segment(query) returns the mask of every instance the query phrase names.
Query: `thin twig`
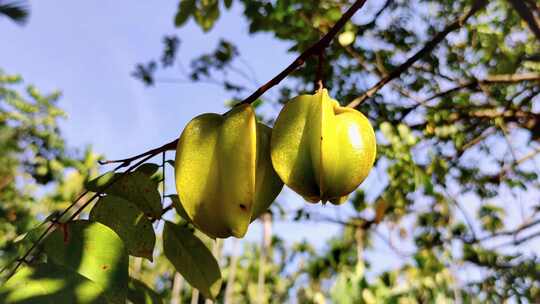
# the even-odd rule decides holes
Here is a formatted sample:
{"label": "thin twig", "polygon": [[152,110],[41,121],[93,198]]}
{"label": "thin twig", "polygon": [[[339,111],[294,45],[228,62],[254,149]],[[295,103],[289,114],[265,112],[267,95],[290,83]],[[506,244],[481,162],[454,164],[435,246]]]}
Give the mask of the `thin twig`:
{"label": "thin twig", "polygon": [[163,204],[165,199],[166,185],[166,176],[165,167],[166,151],[163,151],[162,154],[162,172],[163,176],[162,181],[162,204]]}
{"label": "thin twig", "polygon": [[316,76],[314,85],[315,91],[322,89],[324,86],[323,76],[324,72],[324,50],[321,50],[319,54],[318,55],[318,63]]}
{"label": "thin twig", "polygon": [[[160,216],[160,219],[165,213],[166,213],[174,208],[174,204],[172,203],[170,204],[166,207],[162,209]],[[155,218],[154,221],[158,220],[159,218]]]}
{"label": "thin twig", "polygon": [[480,142],[496,132],[496,129],[494,128],[489,128],[484,131],[478,136],[474,138],[465,144],[461,147],[460,151],[464,151],[463,152],[467,150],[471,147],[474,146]]}
{"label": "thin twig", "polygon": [[146,156],[150,155],[154,156],[168,150],[175,150],[178,142],[178,139],[176,139],[172,141],[159,147],[155,148],[134,156],[124,159],[115,160],[97,161],[102,165],[116,163],[120,163],[120,164],[115,170],[119,169],[123,167],[129,166],[131,162]]}
{"label": "thin twig", "polygon": [[518,246],[524,243],[534,239],[539,236],[540,236],[540,231],[536,231],[536,232],[518,239],[515,239],[506,243],[500,244],[496,246],[497,248],[509,246]]}
{"label": "thin twig", "polygon": [[358,217],[352,217],[347,221],[345,221],[331,217],[325,216],[319,213],[311,212],[310,215],[310,219],[316,222],[326,222],[334,224],[338,224],[344,226],[359,228],[366,230],[372,226],[377,224],[376,219],[370,220]]}
{"label": "thin twig", "polygon": [[501,180],[509,174],[511,173],[512,169],[513,168],[530,159],[540,154],[540,148],[536,149],[530,153],[510,164],[508,164],[501,169],[501,171],[494,177],[498,180]]}
{"label": "thin twig", "polygon": [[468,227],[471,232],[473,240],[475,241],[478,239],[474,227],[473,223],[465,209],[459,202],[455,197],[458,197],[455,195],[450,195],[450,193],[445,189],[442,190],[446,193],[447,198],[452,202],[461,213]]}
{"label": "thin twig", "polygon": [[493,75],[489,76],[484,79],[476,79],[459,85],[444,91],[438,93],[426,99],[425,101],[428,101],[445,96],[454,92],[464,89],[468,89],[474,88],[480,85],[506,84],[511,84],[526,81],[540,81],[540,74],[532,73],[526,73],[522,74],[509,74]]}
{"label": "thin twig", "polygon": [[477,239],[478,242],[482,242],[495,238],[506,236],[512,236],[516,237],[519,233],[530,228],[540,225],[540,219],[536,219],[536,220],[528,222],[529,223],[523,223],[515,229],[513,230],[508,230],[499,232],[482,237]]}
{"label": "thin twig", "polygon": [[381,239],[395,254],[402,258],[407,258],[411,257],[415,253],[409,252],[405,252],[401,250],[393,244],[393,243],[390,236],[388,237],[384,236],[381,232],[376,229],[373,230],[373,231],[375,235]]}

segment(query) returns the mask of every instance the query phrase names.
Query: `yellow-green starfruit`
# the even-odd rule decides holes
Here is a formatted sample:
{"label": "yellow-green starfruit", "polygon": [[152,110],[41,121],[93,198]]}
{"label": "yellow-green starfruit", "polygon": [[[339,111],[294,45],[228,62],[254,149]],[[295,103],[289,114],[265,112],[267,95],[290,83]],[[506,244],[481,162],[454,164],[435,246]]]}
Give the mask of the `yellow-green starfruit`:
{"label": "yellow-green starfruit", "polygon": [[359,186],[368,175],[373,166],[376,155],[376,141],[374,131],[367,118],[360,112],[354,109],[340,106],[338,102],[330,98],[326,89],[320,89],[313,95],[303,95],[295,97],[284,106],[277,119],[271,136],[271,157],[274,168],[285,184],[310,202],[329,201],[335,204],[340,204],[346,201],[347,196]]}
{"label": "yellow-green starfruit", "polygon": [[270,128],[256,121],[255,113],[250,105],[240,105],[223,115],[212,113],[201,114],[190,121],[181,134],[176,151],[175,172],[176,186],[180,201],[191,221],[197,228],[212,237],[226,238],[230,236],[243,237],[250,223],[270,206],[283,187],[283,184],[273,169],[270,157]]}

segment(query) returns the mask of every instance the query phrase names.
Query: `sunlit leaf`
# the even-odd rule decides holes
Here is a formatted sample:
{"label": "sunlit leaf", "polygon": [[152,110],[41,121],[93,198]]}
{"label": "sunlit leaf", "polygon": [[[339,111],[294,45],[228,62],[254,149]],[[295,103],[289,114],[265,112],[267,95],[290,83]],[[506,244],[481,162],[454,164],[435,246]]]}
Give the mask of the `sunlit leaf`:
{"label": "sunlit leaf", "polygon": [[84,187],[88,190],[95,192],[99,192],[104,190],[113,180],[117,175],[117,174],[111,171],[103,174],[93,179],[86,182]]}
{"label": "sunlit leaf", "polygon": [[47,224],[40,224],[39,226],[35,227],[23,234],[18,236],[13,242],[19,247],[19,251],[23,251],[27,250],[38,240],[42,233],[44,233],[47,228]]}
{"label": "sunlit leaf", "polygon": [[5,304],[41,304],[45,303],[56,304],[66,303],[91,304],[107,304],[103,289],[96,283],[66,267],[50,263],[48,264],[39,264],[32,267],[25,266],[19,269],[16,274],[5,283],[0,289],[0,303]]}
{"label": "sunlit leaf", "polygon": [[86,188],[94,192],[103,191],[108,194],[114,195],[126,199],[134,204],[143,212],[148,216],[155,218],[160,218],[162,209],[160,195],[157,189],[157,183],[152,180],[147,174],[142,172],[149,172],[146,170],[132,172],[121,177],[122,173],[116,173],[110,172],[102,175],[86,183]]}
{"label": "sunlit leaf", "polygon": [[155,218],[160,218],[162,209],[160,195],[157,189],[157,184],[144,174],[140,172],[133,172],[118,180],[106,193],[121,197],[133,203],[148,216]]}
{"label": "sunlit leaf", "polygon": [[79,220],[60,226],[44,240],[44,245],[45,251],[49,260],[56,264],[65,266],[77,272],[98,284],[105,290],[108,300],[112,303],[125,303],[127,293],[128,275],[128,257],[123,243],[119,236],[110,228],[100,223],[83,220]]}
{"label": "sunlit leaf", "polygon": [[217,0],[209,0],[207,4],[194,11],[194,17],[197,24],[206,32],[210,30],[214,25],[220,15],[219,6]]}

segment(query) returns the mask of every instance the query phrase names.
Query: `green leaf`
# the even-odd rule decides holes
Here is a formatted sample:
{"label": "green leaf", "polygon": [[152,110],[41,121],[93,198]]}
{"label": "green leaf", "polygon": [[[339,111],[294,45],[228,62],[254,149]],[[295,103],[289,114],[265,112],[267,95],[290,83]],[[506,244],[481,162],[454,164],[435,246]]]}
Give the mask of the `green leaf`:
{"label": "green leaf", "polygon": [[166,197],[168,197],[171,199],[173,206],[179,216],[186,221],[190,223],[191,223],[191,220],[187,214],[187,213],[183,207],[178,196],[179,195],[170,195]]}
{"label": "green leaf", "polygon": [[41,304],[45,303],[56,304],[66,303],[93,304],[108,304],[99,285],[66,267],[50,263],[48,264],[39,264],[32,267],[24,267],[19,269],[16,274],[5,283],[0,289],[0,304]]}
{"label": "green leaf", "polygon": [[337,275],[337,279],[332,287],[330,292],[333,303],[343,304],[347,304],[360,303],[359,297],[360,295],[360,287],[356,279],[353,275],[348,272],[342,272]]}
{"label": "green leaf", "polygon": [[84,185],[86,189],[91,191],[94,192],[101,192],[117,175],[117,174],[111,171],[103,174],[98,177],[88,181]]}
{"label": "green leaf", "polygon": [[100,223],[83,220],[79,220],[63,225],[58,228],[45,239],[44,244],[45,252],[50,261],[56,264],[65,266],[77,272],[98,284],[105,290],[108,300],[112,303],[119,303],[124,304],[127,295],[128,273],[128,257],[123,243],[119,236],[110,228]]}
{"label": "green leaf", "polygon": [[219,7],[217,0],[212,0],[210,3],[195,11],[194,14],[195,20],[199,26],[203,29],[204,32],[208,32],[212,28],[219,17],[220,14]]}
{"label": "green leaf", "polygon": [[233,1],[231,0],[224,0],[224,4],[227,9],[229,9],[232,5]]}
{"label": "green leaf", "polygon": [[221,274],[218,263],[210,251],[201,240],[194,235],[188,228],[166,221],[163,235],[163,243],[165,255],[174,266],[179,273],[195,288],[199,290],[206,298],[215,299],[220,290],[222,281]]}
{"label": "green leaf", "polygon": [[128,300],[136,304],[161,304],[164,302],[159,294],[158,294],[144,283],[131,277],[128,286]]}
{"label": "green leaf", "polygon": [[14,244],[15,245],[19,247],[19,252],[23,252],[27,250],[38,240],[42,233],[44,233],[48,226],[42,223],[36,227],[35,227],[23,234],[18,236],[18,237],[13,240]]}
{"label": "green leaf", "polygon": [[155,174],[157,173],[161,166],[158,165],[154,163],[144,163],[135,170],[136,172],[140,172],[144,174],[149,177],[151,177]]}
{"label": "green leaf", "polygon": [[161,166],[154,163],[145,163],[138,167],[135,171],[135,172],[139,172],[144,174],[145,175],[150,178],[150,180],[156,183],[156,188],[163,179],[163,174],[161,170],[160,171]]}
{"label": "green leaf", "polygon": [[127,200],[115,196],[109,195],[108,196],[100,198],[90,213],[90,220],[99,222],[114,230],[123,241],[129,255],[140,257],[144,257],[151,261],[156,239],[152,224],[136,206]]}
{"label": "green leaf", "polygon": [[504,227],[503,218],[505,212],[503,208],[489,204],[481,206],[478,212],[478,216],[482,225],[483,229],[488,230],[486,231],[494,232]]}
{"label": "green leaf", "polygon": [[174,23],[176,27],[181,27],[188,19],[193,13],[196,7],[196,1],[194,0],[181,0],[178,11],[175,17]]}
{"label": "green leaf", "polygon": [[[133,203],[143,212],[148,216],[154,218],[160,218],[162,209],[160,193],[157,189],[157,183],[146,174],[151,170],[148,167],[120,176],[124,173],[109,172],[89,181],[85,185],[86,189],[95,192],[99,192],[103,191],[108,194],[114,195],[125,199]],[[113,182],[109,187],[108,185]]]}
{"label": "green leaf", "polygon": [[160,194],[157,189],[157,184],[144,174],[136,171],[128,174],[117,181],[110,188],[106,190],[106,193],[126,199],[134,204],[143,212],[148,216],[154,218],[160,218],[162,210]]}
{"label": "green leaf", "polygon": [[12,1],[14,2],[0,3],[0,15],[3,15],[9,18],[13,21],[21,25],[26,23],[28,19],[29,13],[29,9],[27,3],[23,1]]}
{"label": "green leaf", "polygon": [[354,271],[344,270],[339,273],[333,287],[331,289],[330,294],[334,303],[344,304],[349,303],[374,303],[373,301],[369,302],[367,300],[363,301],[359,300],[360,295],[365,296],[364,292],[368,289],[363,289],[364,282],[365,265],[361,259],[357,264]]}

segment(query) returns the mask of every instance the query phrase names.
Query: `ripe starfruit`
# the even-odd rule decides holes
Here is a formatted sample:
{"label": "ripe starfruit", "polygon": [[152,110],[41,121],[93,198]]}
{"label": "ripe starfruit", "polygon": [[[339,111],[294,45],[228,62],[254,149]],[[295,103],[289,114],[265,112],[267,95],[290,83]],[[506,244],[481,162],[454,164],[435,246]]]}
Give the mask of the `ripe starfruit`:
{"label": "ripe starfruit", "polygon": [[354,109],[340,106],[338,102],[330,98],[326,89],[320,89],[313,95],[303,95],[295,97],[284,106],[277,119],[271,136],[271,157],[274,168],[285,184],[310,202],[315,203],[319,201],[341,204],[346,201],[347,196],[359,186],[368,175],[373,166],[376,155],[376,141],[374,131],[367,118],[360,112]]}
{"label": "ripe starfruit", "polygon": [[255,114],[250,105],[240,105],[223,115],[212,113],[201,114],[190,121],[181,134],[176,151],[175,172],[176,186],[180,201],[191,221],[197,228],[212,237],[226,238],[230,236],[243,237],[250,223],[267,209],[282,189],[283,184],[273,169],[270,157],[270,144],[271,128],[257,122]]}

